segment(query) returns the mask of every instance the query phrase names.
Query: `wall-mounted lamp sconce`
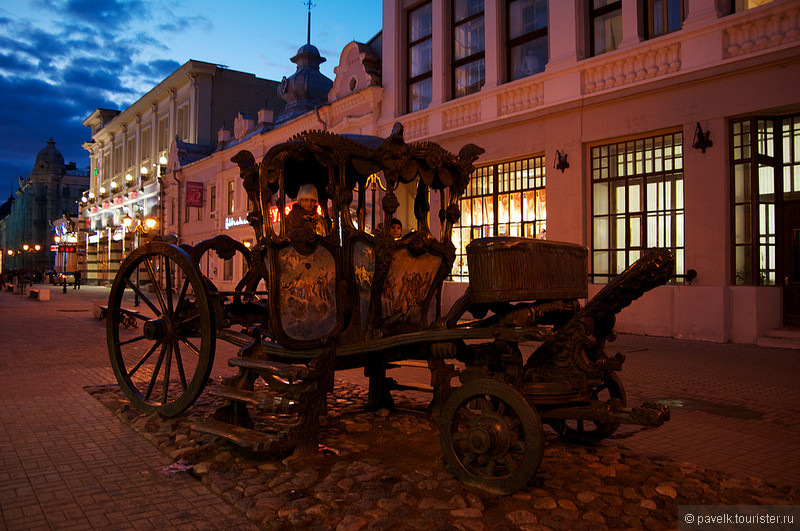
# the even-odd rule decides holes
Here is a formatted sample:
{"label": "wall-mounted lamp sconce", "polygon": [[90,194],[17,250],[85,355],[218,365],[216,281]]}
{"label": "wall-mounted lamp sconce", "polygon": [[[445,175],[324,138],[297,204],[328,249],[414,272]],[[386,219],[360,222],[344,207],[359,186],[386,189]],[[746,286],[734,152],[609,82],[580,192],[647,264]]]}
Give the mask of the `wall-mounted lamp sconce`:
{"label": "wall-mounted lamp sconce", "polygon": [[700,122],[697,122],[692,147],[695,149],[700,149],[704,154],[706,151],[706,149],[713,146],[713,141],[710,140],[710,131],[703,132]]}
{"label": "wall-mounted lamp sconce", "polygon": [[563,174],[565,169],[569,168],[569,164],[567,160],[567,154],[557,149],[556,154],[556,163],[553,167],[562,171]]}

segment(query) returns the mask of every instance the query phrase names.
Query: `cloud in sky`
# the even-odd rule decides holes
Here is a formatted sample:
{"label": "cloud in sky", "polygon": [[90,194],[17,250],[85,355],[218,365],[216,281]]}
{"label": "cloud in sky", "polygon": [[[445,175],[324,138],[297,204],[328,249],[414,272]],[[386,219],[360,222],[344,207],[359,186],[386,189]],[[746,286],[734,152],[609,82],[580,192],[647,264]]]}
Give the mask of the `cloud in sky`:
{"label": "cloud in sky", "polygon": [[[306,40],[306,13],[302,0],[220,2],[213,0],[19,0],[12,8],[0,6],[0,192],[0,203],[17,187],[17,177],[30,173],[37,154],[51,136],[67,162],[75,161],[80,169],[88,166],[88,154],[80,145],[90,139],[90,130],[81,124],[96,108],[125,109],[191,58],[222,65],[274,80],[294,72],[294,65],[288,60]],[[314,3],[312,41],[328,59],[322,71],[331,78],[342,48],[352,40],[367,41],[381,29],[381,4],[379,0],[348,0],[346,14],[340,2],[321,0]]]}

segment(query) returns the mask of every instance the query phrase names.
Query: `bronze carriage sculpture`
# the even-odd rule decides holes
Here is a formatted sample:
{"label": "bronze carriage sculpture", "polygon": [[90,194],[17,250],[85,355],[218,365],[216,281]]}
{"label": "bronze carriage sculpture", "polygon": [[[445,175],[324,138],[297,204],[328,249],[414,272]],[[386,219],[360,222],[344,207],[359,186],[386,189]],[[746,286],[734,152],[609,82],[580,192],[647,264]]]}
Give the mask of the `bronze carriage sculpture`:
{"label": "bronze carriage sculpture", "polygon": [[[309,131],[271,149],[258,165],[249,151],[234,156],[253,209],[247,214],[257,239],[252,249],[222,234],[193,246],[155,241],[135,250],[124,260],[111,289],[107,317],[108,346],[115,375],[128,400],[138,409],[173,417],[189,408],[205,388],[213,363],[217,339],[238,346],[237,356],[227,362],[239,372],[212,391],[228,403],[193,427],[259,451],[276,452],[317,448],[319,425],[336,370],[363,367],[369,379],[368,408],[392,407],[391,381],[386,375],[387,365],[404,359],[428,362],[434,394],[433,411],[440,419],[440,438],[446,462],[464,483],[505,494],[525,486],[542,461],[543,421],[568,439],[593,443],[611,435],[621,422],[660,426],[668,417],[667,408],[649,404],[629,409],[618,373],[625,358],[605,354],[605,341],[613,338],[614,315],[646,291],[669,280],[674,265],[670,254],[660,249],[647,254],[581,307],[579,300],[587,298],[587,250],[579,245],[508,237],[474,239],[467,248],[471,282],[464,296],[443,316],[440,306],[441,287],[456,258],[451,232],[460,215],[459,202],[481,149],[467,144],[457,156],[432,143],[405,143],[399,125],[387,139]],[[248,268],[233,292],[220,291],[199,268],[205,254],[211,251],[226,259],[240,252]],[[270,207],[284,214],[289,202],[310,185],[320,201],[317,223],[289,226],[286,215],[280,215],[279,229],[268,216]],[[365,231],[367,179],[380,171],[387,185],[381,208],[383,228],[371,234]],[[396,189],[413,185],[415,230],[395,241],[387,229],[399,206]],[[440,234],[435,238],[428,224],[430,194],[439,194]],[[542,343],[524,363],[519,344],[524,342]],[[139,310],[122,309],[132,291],[145,303]],[[142,324],[141,333],[120,332],[131,317]],[[148,289],[139,286],[137,271],[144,271]],[[272,425],[261,417],[290,419]],[[455,375],[462,385],[450,388]]]}

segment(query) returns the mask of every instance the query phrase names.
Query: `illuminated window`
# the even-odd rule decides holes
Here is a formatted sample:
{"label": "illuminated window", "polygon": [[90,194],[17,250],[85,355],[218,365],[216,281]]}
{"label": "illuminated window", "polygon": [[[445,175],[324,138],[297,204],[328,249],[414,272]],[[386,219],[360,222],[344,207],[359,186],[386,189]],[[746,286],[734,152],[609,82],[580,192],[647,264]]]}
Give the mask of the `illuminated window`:
{"label": "illuminated window", "polygon": [[408,12],[408,35],[407,39],[408,45],[407,90],[407,111],[412,112],[427,108],[431,101],[432,93],[432,9],[431,2],[427,2]]}
{"label": "illuminated window", "polygon": [[537,73],[543,72],[548,59],[548,13],[546,0],[510,0],[507,4],[507,46],[508,52],[507,61],[511,80],[519,79]]}
{"label": "illuminated window", "polygon": [[121,140],[119,143],[115,143],[113,151],[113,175],[116,176],[122,172],[123,158],[122,152],[123,148]]}
{"label": "illuminated window", "polygon": [[684,18],[684,13],[683,0],[646,0],[646,10],[648,34],[648,38],[656,37],[680,29]]}
{"label": "illuminated window", "polygon": [[785,206],[800,196],[800,114],[785,117],[753,118],[739,119],[731,122],[731,149],[733,226],[733,283],[737,285],[775,285],[777,278],[790,275],[791,271],[779,272],[780,238],[783,219],[778,213],[779,204]]}
{"label": "illuminated window", "polygon": [[466,255],[466,247],[473,239],[494,236],[511,236],[533,238],[546,236],[545,156],[534,157],[476,168],[471,176],[469,184],[460,202],[461,216],[453,231],[453,242],[456,248],[456,257],[452,271],[452,280],[468,281],[468,265]]}
{"label": "illuminated window", "polygon": [[740,12],[765,5],[770,3],[774,0],[731,0],[731,12]]}
{"label": "illuminated window", "polygon": [[682,132],[667,134],[598,146],[591,148],[592,195],[592,276],[595,283],[605,283],[623,271],[651,248],[667,248],[672,252],[676,262],[676,276],[684,275],[684,212]]}
{"label": "illuminated window", "polygon": [[234,214],[234,181],[228,181],[227,186],[227,214]]}
{"label": "illuminated window", "polygon": [[101,175],[104,182],[111,178],[110,154],[106,150],[103,154],[103,163],[101,169]]}
{"label": "illuminated window", "polygon": [[480,90],[485,81],[485,41],[484,18],[484,0],[453,0],[452,8],[453,54],[452,72],[453,94],[455,98],[474,93]]}
{"label": "illuminated window", "polygon": [[233,278],[233,259],[227,259],[223,261],[223,281],[231,281]]}
{"label": "illuminated window", "polygon": [[596,56],[617,49],[622,39],[622,4],[621,0],[592,0],[589,13],[591,37],[591,55]]}

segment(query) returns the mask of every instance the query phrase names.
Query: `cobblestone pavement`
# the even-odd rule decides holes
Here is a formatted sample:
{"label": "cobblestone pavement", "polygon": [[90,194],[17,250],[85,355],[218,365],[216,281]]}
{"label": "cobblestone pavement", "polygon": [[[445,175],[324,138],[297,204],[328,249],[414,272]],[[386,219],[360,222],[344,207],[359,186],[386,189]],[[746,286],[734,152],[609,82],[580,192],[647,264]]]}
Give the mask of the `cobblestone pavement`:
{"label": "cobblestone pavement", "polygon": [[[120,397],[107,359],[103,323],[92,318],[92,302],[106,298],[108,289],[84,285],[81,291],[52,289],[50,301],[40,302],[2,291],[0,297],[0,529],[253,529],[262,528],[379,529],[587,529],[612,527],[654,529],[676,528],[679,504],[800,504],[800,385],[800,351],[622,336],[613,346],[628,358],[621,374],[631,403],[658,398],[671,404],[672,420],[658,429],[622,428],[610,439],[594,447],[567,446],[549,431],[542,465],[531,483],[513,496],[495,496],[461,485],[443,465],[435,422],[412,411],[363,413],[364,381],[359,370],[339,373],[322,442],[330,449],[313,458],[288,461],[258,459],[224,443],[188,431],[189,416],[200,415],[213,404],[204,396],[187,414],[169,421],[135,412]],[[215,379],[232,371],[224,363],[234,350],[222,344],[214,368]],[[403,372],[398,377],[424,380],[426,375]],[[397,398],[405,405],[419,399],[411,394]]]}

